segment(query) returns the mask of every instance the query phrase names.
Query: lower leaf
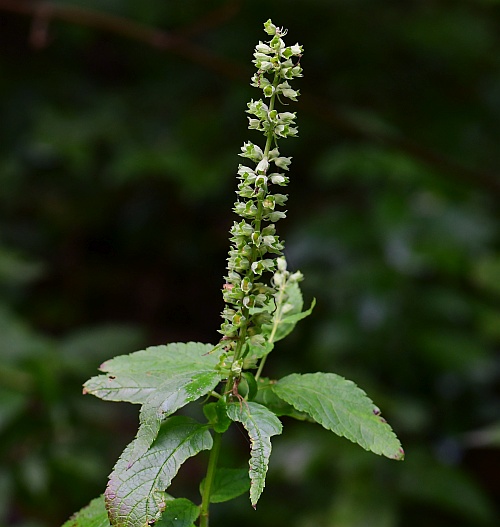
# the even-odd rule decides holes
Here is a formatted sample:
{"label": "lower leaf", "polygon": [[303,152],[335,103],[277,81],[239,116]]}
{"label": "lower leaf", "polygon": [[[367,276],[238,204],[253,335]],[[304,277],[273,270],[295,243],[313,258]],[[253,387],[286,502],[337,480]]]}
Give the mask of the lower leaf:
{"label": "lower leaf", "polygon": [[227,414],[231,420],[241,422],[247,431],[251,442],[251,455],[249,463],[250,467],[249,472],[251,482],[250,493],[251,504],[255,508],[257,502],[265,486],[265,481],[271,449],[270,437],[274,435],[281,434],[282,426],[277,416],[264,406],[253,402],[242,401],[241,403],[233,403],[227,406]]}
{"label": "lower leaf", "polygon": [[162,425],[157,438],[149,450],[130,467],[130,456],[134,447],[134,441],[127,447],[116,464],[110,476],[105,497],[110,520],[113,527],[145,527],[158,521],[161,515],[167,508],[167,497],[165,492],[182,464],[189,458],[204,450],[212,449],[212,438],[206,426],[202,425],[190,418],[181,416],[176,416],[169,419]]}
{"label": "lower leaf", "polygon": [[64,523],[63,527],[110,527],[107,510],[106,510],[104,497],[103,495],[91,501],[87,506],[83,508]]}
{"label": "lower leaf", "polygon": [[[250,481],[248,471],[247,469],[224,468],[220,468],[216,470],[214,481],[212,484],[210,498],[210,503],[219,503],[231,500],[248,491],[250,487]],[[205,479],[203,479],[200,485],[200,493],[202,496],[205,483]]]}
{"label": "lower leaf", "polygon": [[154,527],[191,527],[198,517],[200,513],[199,507],[187,499],[183,498],[179,498],[166,501],[166,507],[159,521],[155,523]]}

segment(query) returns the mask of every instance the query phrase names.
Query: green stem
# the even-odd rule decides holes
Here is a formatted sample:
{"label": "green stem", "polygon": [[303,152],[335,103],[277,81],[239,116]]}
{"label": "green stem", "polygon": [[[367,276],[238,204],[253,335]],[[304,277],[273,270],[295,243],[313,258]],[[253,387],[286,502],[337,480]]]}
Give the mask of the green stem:
{"label": "green stem", "polygon": [[[276,314],[272,330],[268,340],[271,345],[274,341],[277,329],[281,320],[281,314],[285,291],[285,286],[286,282],[284,282],[280,289],[279,295],[276,304]],[[259,367],[255,376],[255,380],[258,381],[262,373],[268,354],[262,358],[260,362]]]}
{"label": "green stem", "polygon": [[[265,147],[263,155],[264,157],[268,156],[272,143],[274,136],[274,132],[271,128],[268,133]],[[274,108],[275,101],[276,97],[275,91],[271,97],[268,109],[270,113]],[[273,87],[276,88],[279,83],[280,78],[278,73],[276,73],[273,82]]]}
{"label": "green stem", "polygon": [[222,434],[216,432],[214,435],[213,445],[210,454],[205,481],[203,489],[202,501],[200,513],[200,527],[209,527],[209,511],[211,491],[214,478],[221,445]]}

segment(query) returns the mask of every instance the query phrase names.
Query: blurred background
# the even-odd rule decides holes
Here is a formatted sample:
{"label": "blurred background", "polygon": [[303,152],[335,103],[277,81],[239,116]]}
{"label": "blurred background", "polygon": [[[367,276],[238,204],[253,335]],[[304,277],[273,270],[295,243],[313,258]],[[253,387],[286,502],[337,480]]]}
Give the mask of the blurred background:
{"label": "blurred background", "polygon": [[[240,147],[245,140],[260,141],[260,135],[247,130],[246,102],[261,95],[249,85],[253,47],[266,37],[261,25],[268,19],[289,28],[288,42],[305,45],[300,102],[289,109],[298,111],[299,138],[281,142],[282,155],[293,156],[287,220],[279,224],[290,266],[305,273],[303,288],[307,304],[316,296],[316,311],[276,348],[266,370],[270,377],[297,372],[332,371],[356,381],[379,406],[403,442],[407,459],[401,464],[373,455],[319,427],[285,419],[284,435],[274,438],[268,485],[255,513],[244,495],[233,503],[214,506],[214,525],[317,527],[458,527],[498,525],[500,514],[500,234],[500,2],[496,0],[419,1],[321,0],[270,1],[74,0],[51,2],[0,0],[0,525],[16,527],[56,527],[105,489],[107,474],[137,429],[138,407],[81,396],[81,386],[106,358],[160,343],[195,340],[217,342],[222,306],[221,293]],[[183,467],[172,493],[194,498],[206,459],[201,457]],[[232,466],[245,465],[249,447],[237,430],[226,444]]]}

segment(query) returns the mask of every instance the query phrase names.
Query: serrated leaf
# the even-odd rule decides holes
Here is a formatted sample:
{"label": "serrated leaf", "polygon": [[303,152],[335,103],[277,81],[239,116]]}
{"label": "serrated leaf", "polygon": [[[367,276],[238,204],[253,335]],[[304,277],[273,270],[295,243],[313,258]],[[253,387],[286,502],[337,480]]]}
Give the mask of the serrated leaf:
{"label": "serrated leaf", "polygon": [[288,416],[300,420],[308,420],[313,421],[311,417],[306,413],[297,411],[291,404],[280,398],[274,391],[273,388],[277,381],[261,377],[257,384],[258,388],[257,393],[253,401],[265,406],[278,416]]}
{"label": "serrated leaf", "polygon": [[106,504],[113,527],[146,527],[148,523],[157,521],[166,507],[166,490],[182,464],[189,458],[201,451],[212,449],[212,438],[207,428],[190,418],[182,416],[175,416],[167,420],[162,426],[157,438],[149,450],[130,467],[130,454],[133,450],[133,441],[124,451],[111,473],[105,494]]}
{"label": "serrated leaf", "polygon": [[228,405],[227,410],[228,415],[231,420],[241,422],[244,427],[247,431],[251,442],[251,451],[249,475],[251,480],[250,495],[251,505],[255,506],[265,486],[265,481],[271,450],[270,436],[281,434],[282,428],[281,423],[274,413],[265,407],[257,403],[244,401],[241,403],[233,403]]}
{"label": "serrated leaf", "polygon": [[110,527],[110,523],[108,518],[108,514],[105,505],[104,497],[103,495],[91,501],[87,506],[83,508],[64,523],[63,527]]}
{"label": "serrated leaf", "polygon": [[188,343],[174,343],[152,347],[127,355],[118,356],[102,364],[99,369],[107,374],[93,377],[84,384],[84,393],[89,393],[104,400],[115,401],[122,401],[143,404],[151,393],[164,383],[168,378],[179,374],[206,371],[213,371],[219,360],[219,352],[209,353],[214,347],[210,344],[190,342]]}
{"label": "serrated leaf", "polygon": [[162,421],[183,406],[198,399],[214,389],[221,379],[220,373],[214,371],[200,372],[179,374],[169,379],[148,397],[140,410],[140,425],[129,463],[133,464],[138,458],[146,452],[157,436]]}
{"label": "serrated leaf", "polygon": [[[84,391],[105,400],[130,402],[143,405],[140,412],[140,426],[128,463],[133,464],[141,455],[145,453],[156,437],[162,421],[180,408],[212,391],[221,379],[221,374],[213,368],[217,364],[215,355],[206,354],[213,348],[210,344],[190,343],[177,343],[164,346],[154,347],[125,356],[116,357],[100,367],[109,374],[92,377],[84,386]],[[127,362],[130,366],[130,370],[126,369]]]}
{"label": "serrated leaf", "polygon": [[[225,468],[217,468],[211,490],[210,501],[212,503],[220,503],[231,500],[250,490],[250,481],[248,471],[247,469]],[[202,496],[205,483],[205,479],[204,478],[200,484],[200,493]]]}
{"label": "serrated leaf", "polygon": [[178,499],[166,500],[166,507],[159,521],[154,524],[154,527],[192,527],[200,513],[199,507],[189,500],[184,498],[176,498]]}
{"label": "serrated leaf", "polygon": [[389,425],[380,415],[380,411],[367,396],[365,392],[359,388],[351,381],[332,373],[315,373],[313,374],[293,374],[283,378],[274,385],[273,389],[278,396],[288,402],[298,410],[308,413],[316,422],[340,436],[344,437],[377,454],[381,454],[392,459],[400,460],[404,458],[404,452],[399,441]]}

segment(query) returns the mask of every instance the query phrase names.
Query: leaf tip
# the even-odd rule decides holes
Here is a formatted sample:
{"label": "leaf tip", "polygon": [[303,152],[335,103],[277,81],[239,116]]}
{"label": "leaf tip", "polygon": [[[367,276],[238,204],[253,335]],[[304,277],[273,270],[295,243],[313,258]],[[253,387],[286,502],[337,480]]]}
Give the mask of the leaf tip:
{"label": "leaf tip", "polygon": [[390,456],[392,460],[393,459],[399,461],[400,461],[404,460],[405,456],[405,453],[403,448],[401,446],[394,454]]}
{"label": "leaf tip", "polygon": [[107,365],[109,361],[106,361],[102,363],[98,368],[99,370],[105,372],[103,371],[107,371]]}

